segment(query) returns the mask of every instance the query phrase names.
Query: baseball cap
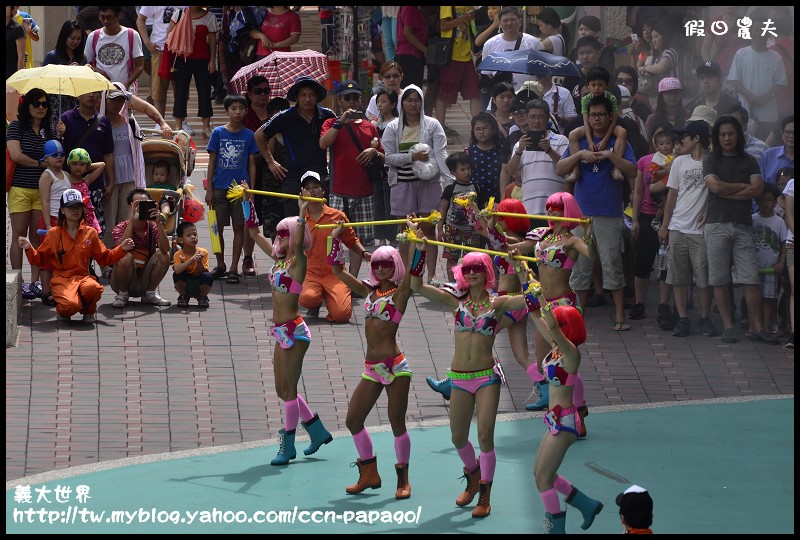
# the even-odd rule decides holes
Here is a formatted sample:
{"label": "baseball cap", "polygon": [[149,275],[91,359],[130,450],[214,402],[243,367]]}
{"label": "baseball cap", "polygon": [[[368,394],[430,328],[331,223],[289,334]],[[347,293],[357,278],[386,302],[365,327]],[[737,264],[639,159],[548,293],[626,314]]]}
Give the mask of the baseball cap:
{"label": "baseball cap", "polygon": [[73,189],[66,189],[62,195],[61,200],[61,207],[66,207],[79,205],[83,205],[83,197],[80,191]]}
{"label": "baseball cap", "polygon": [[131,100],[130,99],[130,95],[128,92],[121,90],[118,89],[109,91],[107,95],[107,99],[114,99],[122,97],[127,101]]}
{"label": "baseball cap", "polygon": [[649,528],[652,524],[653,501],[650,495],[646,489],[637,485],[632,485],[623,492],[617,495],[616,502],[620,509],[619,513],[624,517],[626,522],[632,527],[637,528]]}
{"label": "baseball cap", "polygon": [[62,157],[64,156],[64,150],[62,145],[59,141],[55,140],[47,140],[44,145],[44,157],[52,157],[58,154]]}
{"label": "baseball cap", "polygon": [[512,113],[519,111],[525,111],[526,106],[525,102],[519,99],[515,99],[511,104],[509,112]]}
{"label": "baseball cap", "polygon": [[676,78],[672,77],[665,77],[659,82],[658,89],[659,93],[667,91],[676,90],[683,90],[682,85],[680,80]]}
{"label": "baseball cap", "polygon": [[92,165],[92,161],[88,151],[82,148],[74,148],[69,154],[67,158],[67,163],[70,165],[74,163],[84,163],[88,165]]}
{"label": "baseball cap", "polygon": [[306,171],[301,178],[301,187],[308,188],[308,185],[313,182],[320,183],[318,184],[323,185],[320,175],[314,171]]}
{"label": "baseball cap", "polygon": [[701,121],[705,121],[709,126],[713,127],[718,115],[715,109],[707,105],[699,105],[696,106],[687,122]]}
{"label": "baseball cap", "polygon": [[679,141],[685,135],[689,135],[690,137],[699,136],[700,138],[701,145],[708,149],[710,143],[709,128],[707,123],[702,120],[696,120],[694,121],[688,121],[683,128],[677,129],[679,128],[673,129],[673,132],[677,137]]}
{"label": "baseball cap", "polygon": [[362,94],[362,90],[360,86],[356,81],[352,80],[348,80],[340,84],[335,93],[340,96],[351,94]]}
{"label": "baseball cap", "polygon": [[721,67],[717,62],[713,61],[707,61],[696,68],[696,76],[704,75],[708,75],[719,78],[721,77]]}

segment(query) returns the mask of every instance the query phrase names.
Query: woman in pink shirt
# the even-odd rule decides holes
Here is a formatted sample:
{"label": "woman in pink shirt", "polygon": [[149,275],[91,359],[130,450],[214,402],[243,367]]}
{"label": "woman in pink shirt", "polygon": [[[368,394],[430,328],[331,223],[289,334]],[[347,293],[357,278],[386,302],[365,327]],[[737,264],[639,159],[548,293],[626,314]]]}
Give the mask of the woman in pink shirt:
{"label": "woman in pink shirt", "polygon": [[301,32],[301,22],[299,16],[287,6],[270,6],[258,29],[250,30],[250,36],[258,40],[256,55],[258,59],[263,58],[275,51],[290,52],[291,46],[299,41]]}

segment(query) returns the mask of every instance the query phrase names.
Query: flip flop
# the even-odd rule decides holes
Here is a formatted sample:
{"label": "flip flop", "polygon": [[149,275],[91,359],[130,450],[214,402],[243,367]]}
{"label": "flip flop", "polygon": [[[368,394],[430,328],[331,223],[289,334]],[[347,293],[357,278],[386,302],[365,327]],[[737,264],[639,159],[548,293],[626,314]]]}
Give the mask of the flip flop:
{"label": "flip flop", "polygon": [[614,326],[614,330],[618,332],[623,331],[628,331],[630,330],[630,326],[627,322],[623,321],[617,321]]}
{"label": "flip flop", "polygon": [[215,280],[220,279],[226,277],[227,273],[227,269],[225,266],[221,267],[218,266],[213,269],[211,273]]}
{"label": "flip flop", "polygon": [[239,272],[232,271],[228,272],[226,282],[228,284],[236,284],[240,283],[240,277],[238,273]]}

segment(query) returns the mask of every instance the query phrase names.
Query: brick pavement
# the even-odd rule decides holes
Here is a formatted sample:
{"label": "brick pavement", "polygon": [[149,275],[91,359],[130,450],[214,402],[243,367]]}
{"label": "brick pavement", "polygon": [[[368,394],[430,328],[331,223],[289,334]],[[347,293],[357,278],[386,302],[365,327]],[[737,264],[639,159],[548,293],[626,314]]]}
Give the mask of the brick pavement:
{"label": "brick pavement", "polygon": [[[123,310],[112,309],[113,291],[107,286],[99,306],[97,327],[55,323],[55,312],[38,301],[23,303],[18,346],[6,351],[6,480],[50,470],[132,456],[274,438],[282,425],[282,407],[275,395],[271,361],[273,345],[269,332],[272,303],[264,273],[268,265],[265,254],[256,254],[258,278],[246,278],[236,286],[217,281],[210,295],[212,307],[203,314],[194,307],[185,310],[175,307],[177,296],[167,276],[159,292],[174,304],[164,309],[139,304],[135,299]],[[726,396],[794,394],[794,351],[753,343],[743,338],[735,345],[722,344],[719,338],[675,338],[657,328],[654,317],[631,322],[631,332],[614,333],[611,306],[587,309],[587,338],[581,370],[590,406],[692,400]],[[343,429],[349,396],[358,382],[366,346],[358,299],[349,325],[332,325],[323,319],[309,320],[314,338],[306,356],[301,391],[331,430]],[[412,298],[399,332],[399,341],[414,370],[408,405],[409,424],[447,417],[448,405],[428,388],[424,380],[427,375],[443,376],[452,354],[452,316],[419,296]],[[531,386],[524,372],[515,366],[505,335],[496,341],[496,353],[505,364],[508,383],[501,393],[499,413],[523,411]],[[462,135],[448,150],[463,148],[469,129],[468,107],[459,102],[447,112],[448,123]],[[367,420],[367,426],[387,424],[386,398],[382,398]],[[195,138],[201,154],[192,180],[202,197],[204,139]],[[201,246],[210,247],[207,226],[200,222]],[[653,313],[657,302],[655,285],[647,301]],[[223,124],[221,106],[215,106],[214,124]],[[7,217],[6,242],[12,241]],[[27,261],[22,274],[29,276]],[[445,275],[441,263],[438,275]]]}

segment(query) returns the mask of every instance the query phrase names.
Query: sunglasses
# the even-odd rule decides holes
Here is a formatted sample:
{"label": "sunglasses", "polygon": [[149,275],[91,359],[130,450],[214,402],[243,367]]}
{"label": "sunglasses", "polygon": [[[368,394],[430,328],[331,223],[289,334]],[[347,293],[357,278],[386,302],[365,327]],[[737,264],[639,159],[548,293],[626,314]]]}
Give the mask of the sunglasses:
{"label": "sunglasses", "polygon": [[633,78],[617,78],[616,82],[618,83],[616,84],[633,84],[634,80]]}
{"label": "sunglasses", "polygon": [[288,229],[277,229],[276,234],[277,238],[287,238],[291,235]]}
{"label": "sunglasses", "polygon": [[381,269],[393,269],[395,265],[393,261],[389,260],[377,260],[375,261],[371,261],[371,266],[374,271]]}
{"label": "sunglasses", "polygon": [[63,158],[65,157],[65,153],[63,152],[57,152],[45,156],[47,159],[47,157],[52,158]]}
{"label": "sunglasses", "polygon": [[48,101],[36,101],[38,102],[33,102],[32,101],[31,106],[35,108],[43,108],[47,109],[50,105]]}
{"label": "sunglasses", "polygon": [[564,205],[563,204],[553,203],[547,203],[546,206],[546,211],[563,211],[564,207]]}
{"label": "sunglasses", "polygon": [[267,96],[270,92],[270,88],[253,88],[251,92],[255,95],[262,95],[267,94]]}
{"label": "sunglasses", "polygon": [[464,275],[471,273],[485,273],[485,267],[481,264],[473,264],[469,265],[462,265],[461,270]]}

